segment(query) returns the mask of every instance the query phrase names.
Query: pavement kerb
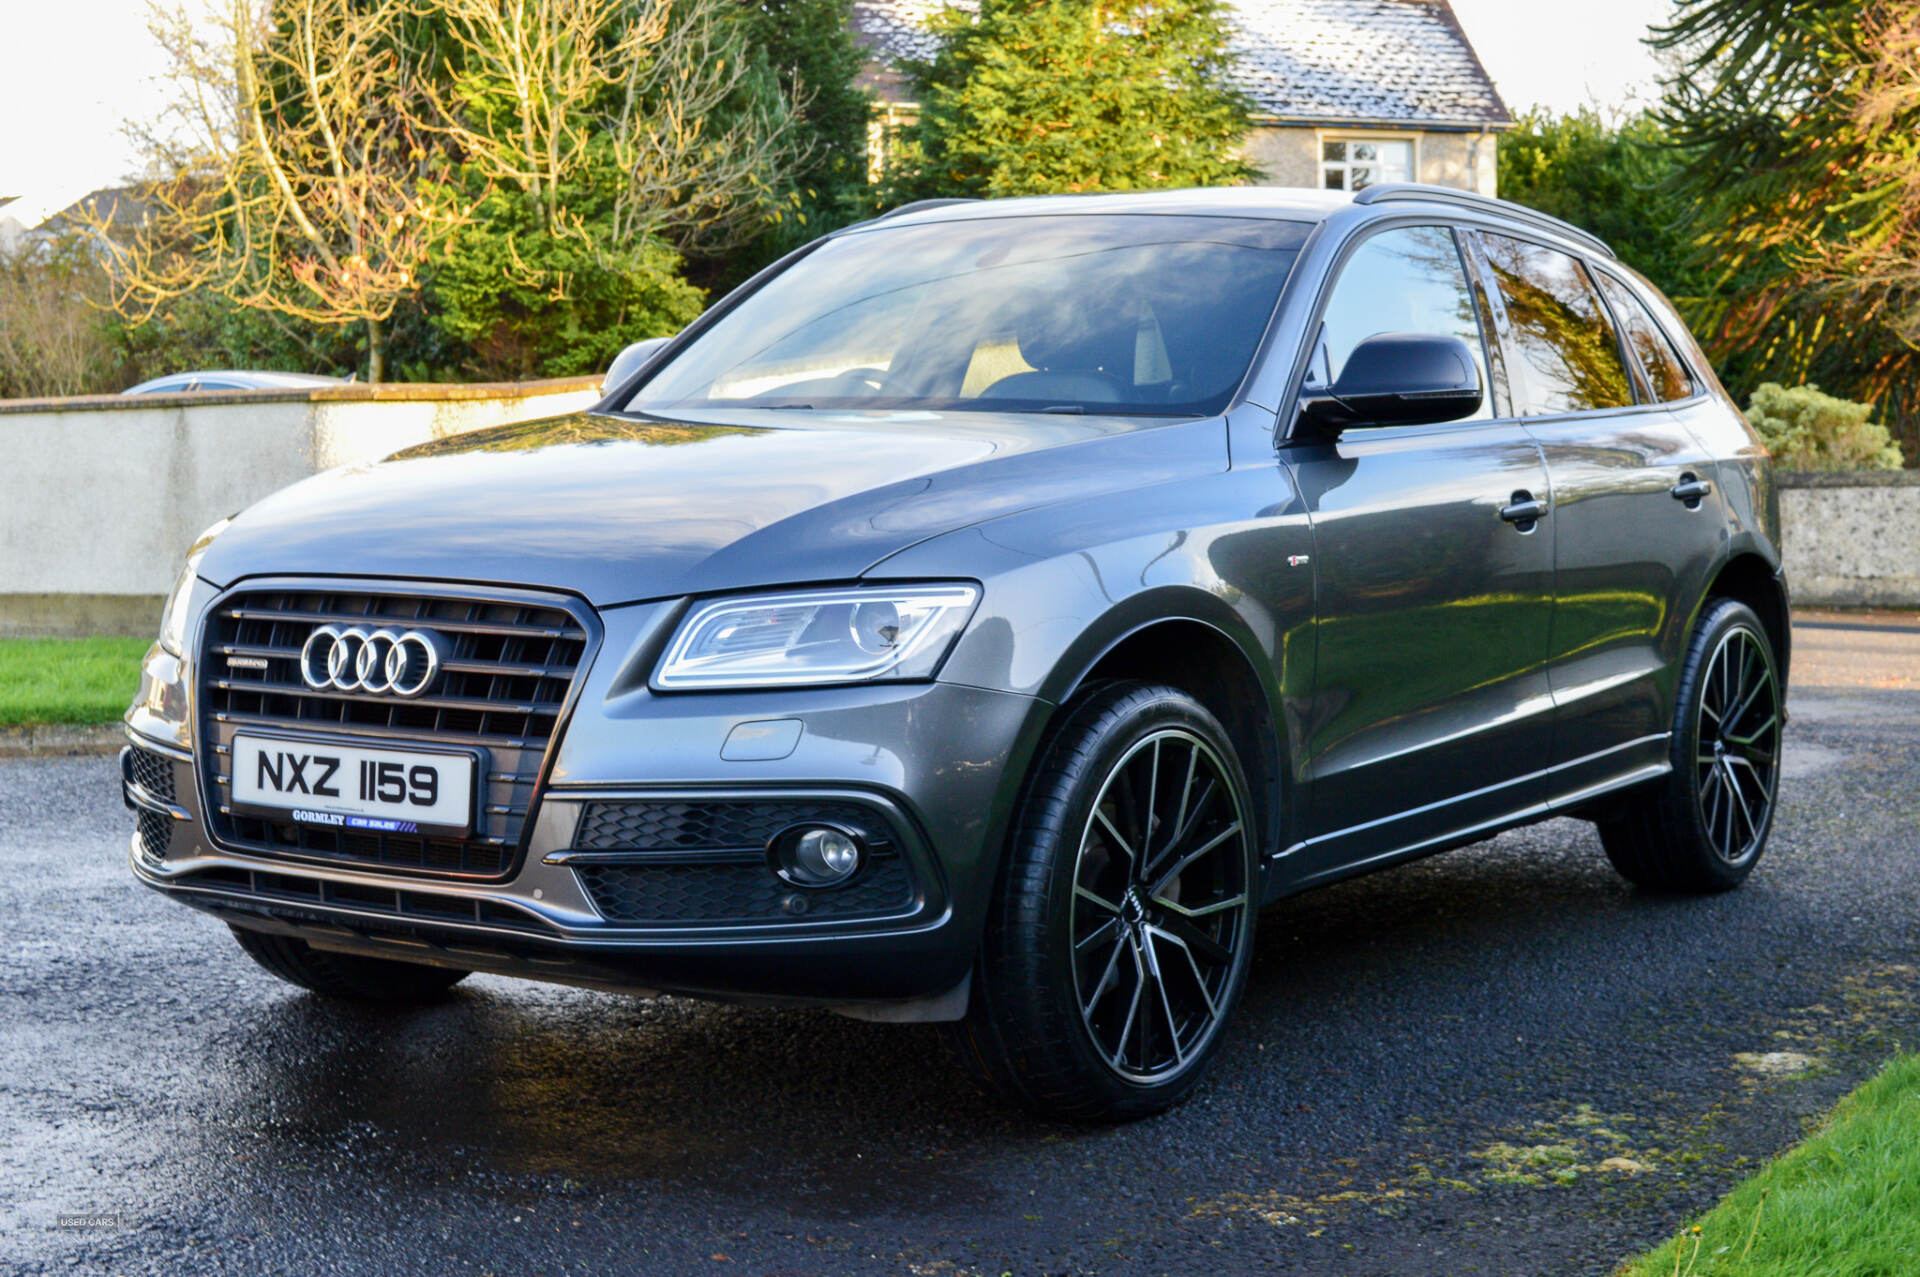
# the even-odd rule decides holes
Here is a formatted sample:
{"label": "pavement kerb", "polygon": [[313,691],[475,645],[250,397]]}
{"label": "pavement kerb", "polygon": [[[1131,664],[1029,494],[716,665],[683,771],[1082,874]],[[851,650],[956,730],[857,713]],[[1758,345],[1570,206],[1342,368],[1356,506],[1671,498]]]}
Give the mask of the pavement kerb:
{"label": "pavement kerb", "polygon": [[107,724],[64,724],[0,727],[0,758],[109,754],[115,752],[125,743],[124,729],[117,723]]}

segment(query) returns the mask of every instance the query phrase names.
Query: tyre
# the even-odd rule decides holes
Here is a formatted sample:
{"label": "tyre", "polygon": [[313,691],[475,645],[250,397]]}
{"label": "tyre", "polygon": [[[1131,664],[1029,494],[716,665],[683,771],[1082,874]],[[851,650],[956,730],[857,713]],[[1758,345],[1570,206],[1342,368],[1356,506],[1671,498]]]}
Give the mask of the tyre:
{"label": "tyre", "polygon": [[468,972],[419,964],[335,953],[317,949],[298,939],[236,927],[230,928],[242,949],[272,975],[323,996],[396,1005],[427,1003],[442,998],[453,985],[464,979]]}
{"label": "tyre", "polygon": [[1246,978],[1257,916],[1256,840],[1244,772],[1219,721],[1190,696],[1168,687],[1131,682],[1102,685],[1071,707],[1029,779],[988,918],[969,1011],[951,1034],[963,1066],[990,1089],[1046,1115],[1082,1121],[1124,1120],[1158,1112],[1184,1099],[1201,1079]]}
{"label": "tyre", "polygon": [[1630,794],[1598,825],[1602,844],[1615,869],[1638,886],[1664,891],[1711,892],[1735,888],[1748,876],[1764,849],[1777,799],[1784,696],[1771,643],[1758,617],[1745,605],[1728,599],[1712,599],[1697,622],[1682,665],[1671,735],[1671,774]]}

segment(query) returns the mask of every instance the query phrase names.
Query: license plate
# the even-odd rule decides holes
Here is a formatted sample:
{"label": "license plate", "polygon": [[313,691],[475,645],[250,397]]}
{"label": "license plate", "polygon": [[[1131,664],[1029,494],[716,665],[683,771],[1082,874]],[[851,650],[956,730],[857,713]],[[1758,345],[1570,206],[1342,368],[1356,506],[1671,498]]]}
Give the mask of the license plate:
{"label": "license plate", "polygon": [[474,754],[371,747],[241,734],[233,739],[232,807],[238,811],[269,812],[300,823],[388,833],[426,833],[462,835],[471,830],[476,759]]}

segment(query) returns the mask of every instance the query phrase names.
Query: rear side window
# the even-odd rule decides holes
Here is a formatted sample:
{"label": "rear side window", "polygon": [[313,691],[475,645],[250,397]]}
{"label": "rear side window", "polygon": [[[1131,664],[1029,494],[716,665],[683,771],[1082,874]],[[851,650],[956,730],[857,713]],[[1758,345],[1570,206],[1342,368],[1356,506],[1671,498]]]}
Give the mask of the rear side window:
{"label": "rear side window", "polygon": [[1330,297],[1323,318],[1322,338],[1326,346],[1329,375],[1336,381],[1356,346],[1372,335],[1403,332],[1447,335],[1460,338],[1472,352],[1485,394],[1479,411],[1467,420],[1491,416],[1491,393],[1475,302],[1453,234],[1447,227],[1403,227],[1383,232],[1365,241],[1348,259]]}
{"label": "rear side window", "polygon": [[1640,365],[1656,402],[1670,402],[1690,397],[1694,393],[1693,380],[1670,342],[1646,308],[1626,286],[1603,271],[1594,273],[1616,318],[1624,330],[1628,349]]}
{"label": "rear side window", "polygon": [[1632,384],[1612,325],[1585,268],[1569,254],[1498,234],[1482,233],[1482,242],[1508,318],[1512,346],[1509,373],[1518,410],[1524,415],[1544,415],[1623,407],[1633,404]]}

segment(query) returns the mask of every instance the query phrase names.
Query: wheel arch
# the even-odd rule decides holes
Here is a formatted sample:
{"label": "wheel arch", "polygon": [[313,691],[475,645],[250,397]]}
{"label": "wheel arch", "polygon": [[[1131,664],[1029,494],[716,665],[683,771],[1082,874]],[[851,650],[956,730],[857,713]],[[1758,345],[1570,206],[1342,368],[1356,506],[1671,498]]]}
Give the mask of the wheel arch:
{"label": "wheel arch", "polygon": [[1778,674],[1783,687],[1787,684],[1791,649],[1791,625],[1788,594],[1780,575],[1759,553],[1749,551],[1734,554],[1718,568],[1696,611],[1695,621],[1712,598],[1730,598],[1751,608],[1760,619],[1774,650]]}
{"label": "wheel arch", "polygon": [[1046,699],[1057,706],[1045,730],[1050,733],[1068,705],[1089,688],[1113,680],[1137,680],[1174,686],[1203,704],[1223,724],[1246,773],[1259,830],[1263,864],[1283,844],[1283,822],[1290,785],[1279,688],[1262,647],[1237,614],[1212,595],[1206,595],[1226,617],[1196,615],[1200,608],[1169,614],[1161,610],[1151,619],[1115,618],[1101,638],[1066,655],[1049,681]]}

